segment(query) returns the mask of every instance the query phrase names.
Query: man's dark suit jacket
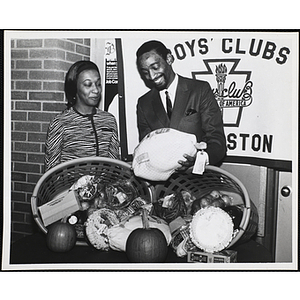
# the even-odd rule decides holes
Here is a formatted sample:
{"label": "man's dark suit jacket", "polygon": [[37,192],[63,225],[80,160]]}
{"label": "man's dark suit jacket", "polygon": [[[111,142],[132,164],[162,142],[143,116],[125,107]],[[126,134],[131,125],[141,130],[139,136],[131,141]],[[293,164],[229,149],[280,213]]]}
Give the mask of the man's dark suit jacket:
{"label": "man's dark suit jacket", "polygon": [[161,128],[173,128],[185,132],[195,134],[198,142],[203,141],[207,143],[207,147],[206,151],[209,156],[209,163],[213,165],[219,164],[226,154],[226,143],[223,126],[223,122],[221,112],[208,82],[186,78],[179,76],[178,81],[178,85],[171,120],[169,120],[161,100],[160,95],[157,89],[153,88],[138,99],[137,108],[137,122],[140,142],[149,132]]}

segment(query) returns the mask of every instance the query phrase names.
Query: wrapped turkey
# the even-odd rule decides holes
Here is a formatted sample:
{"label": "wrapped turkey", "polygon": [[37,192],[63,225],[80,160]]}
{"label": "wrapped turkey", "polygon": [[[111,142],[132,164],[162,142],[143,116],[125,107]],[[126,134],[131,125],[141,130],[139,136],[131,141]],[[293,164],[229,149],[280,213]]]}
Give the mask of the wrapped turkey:
{"label": "wrapped turkey", "polygon": [[164,128],[153,131],[144,137],[144,138],[134,150],[132,167],[135,175],[148,180],[157,181],[163,181],[168,179],[175,171],[175,170],[181,166],[178,162],[180,160],[186,160],[183,155],[186,154],[191,156],[195,156],[197,151],[196,145],[197,141],[195,135],[186,133],[170,128]]}

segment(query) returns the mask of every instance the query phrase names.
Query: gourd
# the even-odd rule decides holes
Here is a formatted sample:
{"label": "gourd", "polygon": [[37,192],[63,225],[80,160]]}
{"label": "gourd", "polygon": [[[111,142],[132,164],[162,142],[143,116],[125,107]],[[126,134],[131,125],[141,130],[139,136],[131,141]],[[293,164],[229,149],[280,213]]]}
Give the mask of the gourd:
{"label": "gourd", "polygon": [[126,243],[126,251],[127,257],[130,262],[141,263],[157,263],[164,262],[166,258],[168,252],[168,248],[166,239],[163,233],[159,229],[155,228],[150,228],[146,210],[142,210],[142,216],[143,228],[138,228],[132,231],[129,236]]}
{"label": "gourd", "polygon": [[50,250],[56,252],[65,252],[69,251],[75,246],[76,242],[76,232],[75,228],[71,225],[67,223],[58,222],[51,225],[47,233],[46,240],[47,245]]}

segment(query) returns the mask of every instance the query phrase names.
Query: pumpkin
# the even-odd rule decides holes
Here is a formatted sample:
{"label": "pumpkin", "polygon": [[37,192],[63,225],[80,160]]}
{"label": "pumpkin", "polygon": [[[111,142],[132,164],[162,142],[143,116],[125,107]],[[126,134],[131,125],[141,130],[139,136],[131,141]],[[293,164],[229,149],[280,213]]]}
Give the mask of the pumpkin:
{"label": "pumpkin", "polygon": [[132,231],[129,236],[126,243],[126,253],[129,261],[137,263],[157,263],[164,262],[166,258],[168,252],[168,248],[166,239],[162,231],[157,228],[150,228],[146,210],[142,210],[142,216],[143,228],[138,228]]}
{"label": "pumpkin", "polygon": [[51,225],[47,233],[46,240],[47,245],[50,250],[56,252],[65,252],[69,251],[75,246],[76,242],[76,232],[75,228],[71,225],[67,223],[58,222],[60,223],[55,223]]}

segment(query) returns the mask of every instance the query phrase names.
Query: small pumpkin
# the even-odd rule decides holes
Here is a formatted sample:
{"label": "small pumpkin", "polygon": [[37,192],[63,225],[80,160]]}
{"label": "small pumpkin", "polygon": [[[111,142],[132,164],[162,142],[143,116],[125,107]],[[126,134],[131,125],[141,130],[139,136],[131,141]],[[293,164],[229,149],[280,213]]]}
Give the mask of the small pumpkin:
{"label": "small pumpkin", "polygon": [[162,231],[157,228],[150,228],[146,210],[142,210],[142,216],[143,228],[138,228],[132,231],[129,236],[126,243],[126,253],[129,261],[136,263],[160,263],[165,261],[167,256],[168,250],[167,242],[165,237]]}
{"label": "small pumpkin", "polygon": [[75,246],[76,242],[76,230],[71,224],[60,222],[51,225],[47,233],[46,240],[47,245],[50,250],[56,252],[65,252],[69,251]]}

